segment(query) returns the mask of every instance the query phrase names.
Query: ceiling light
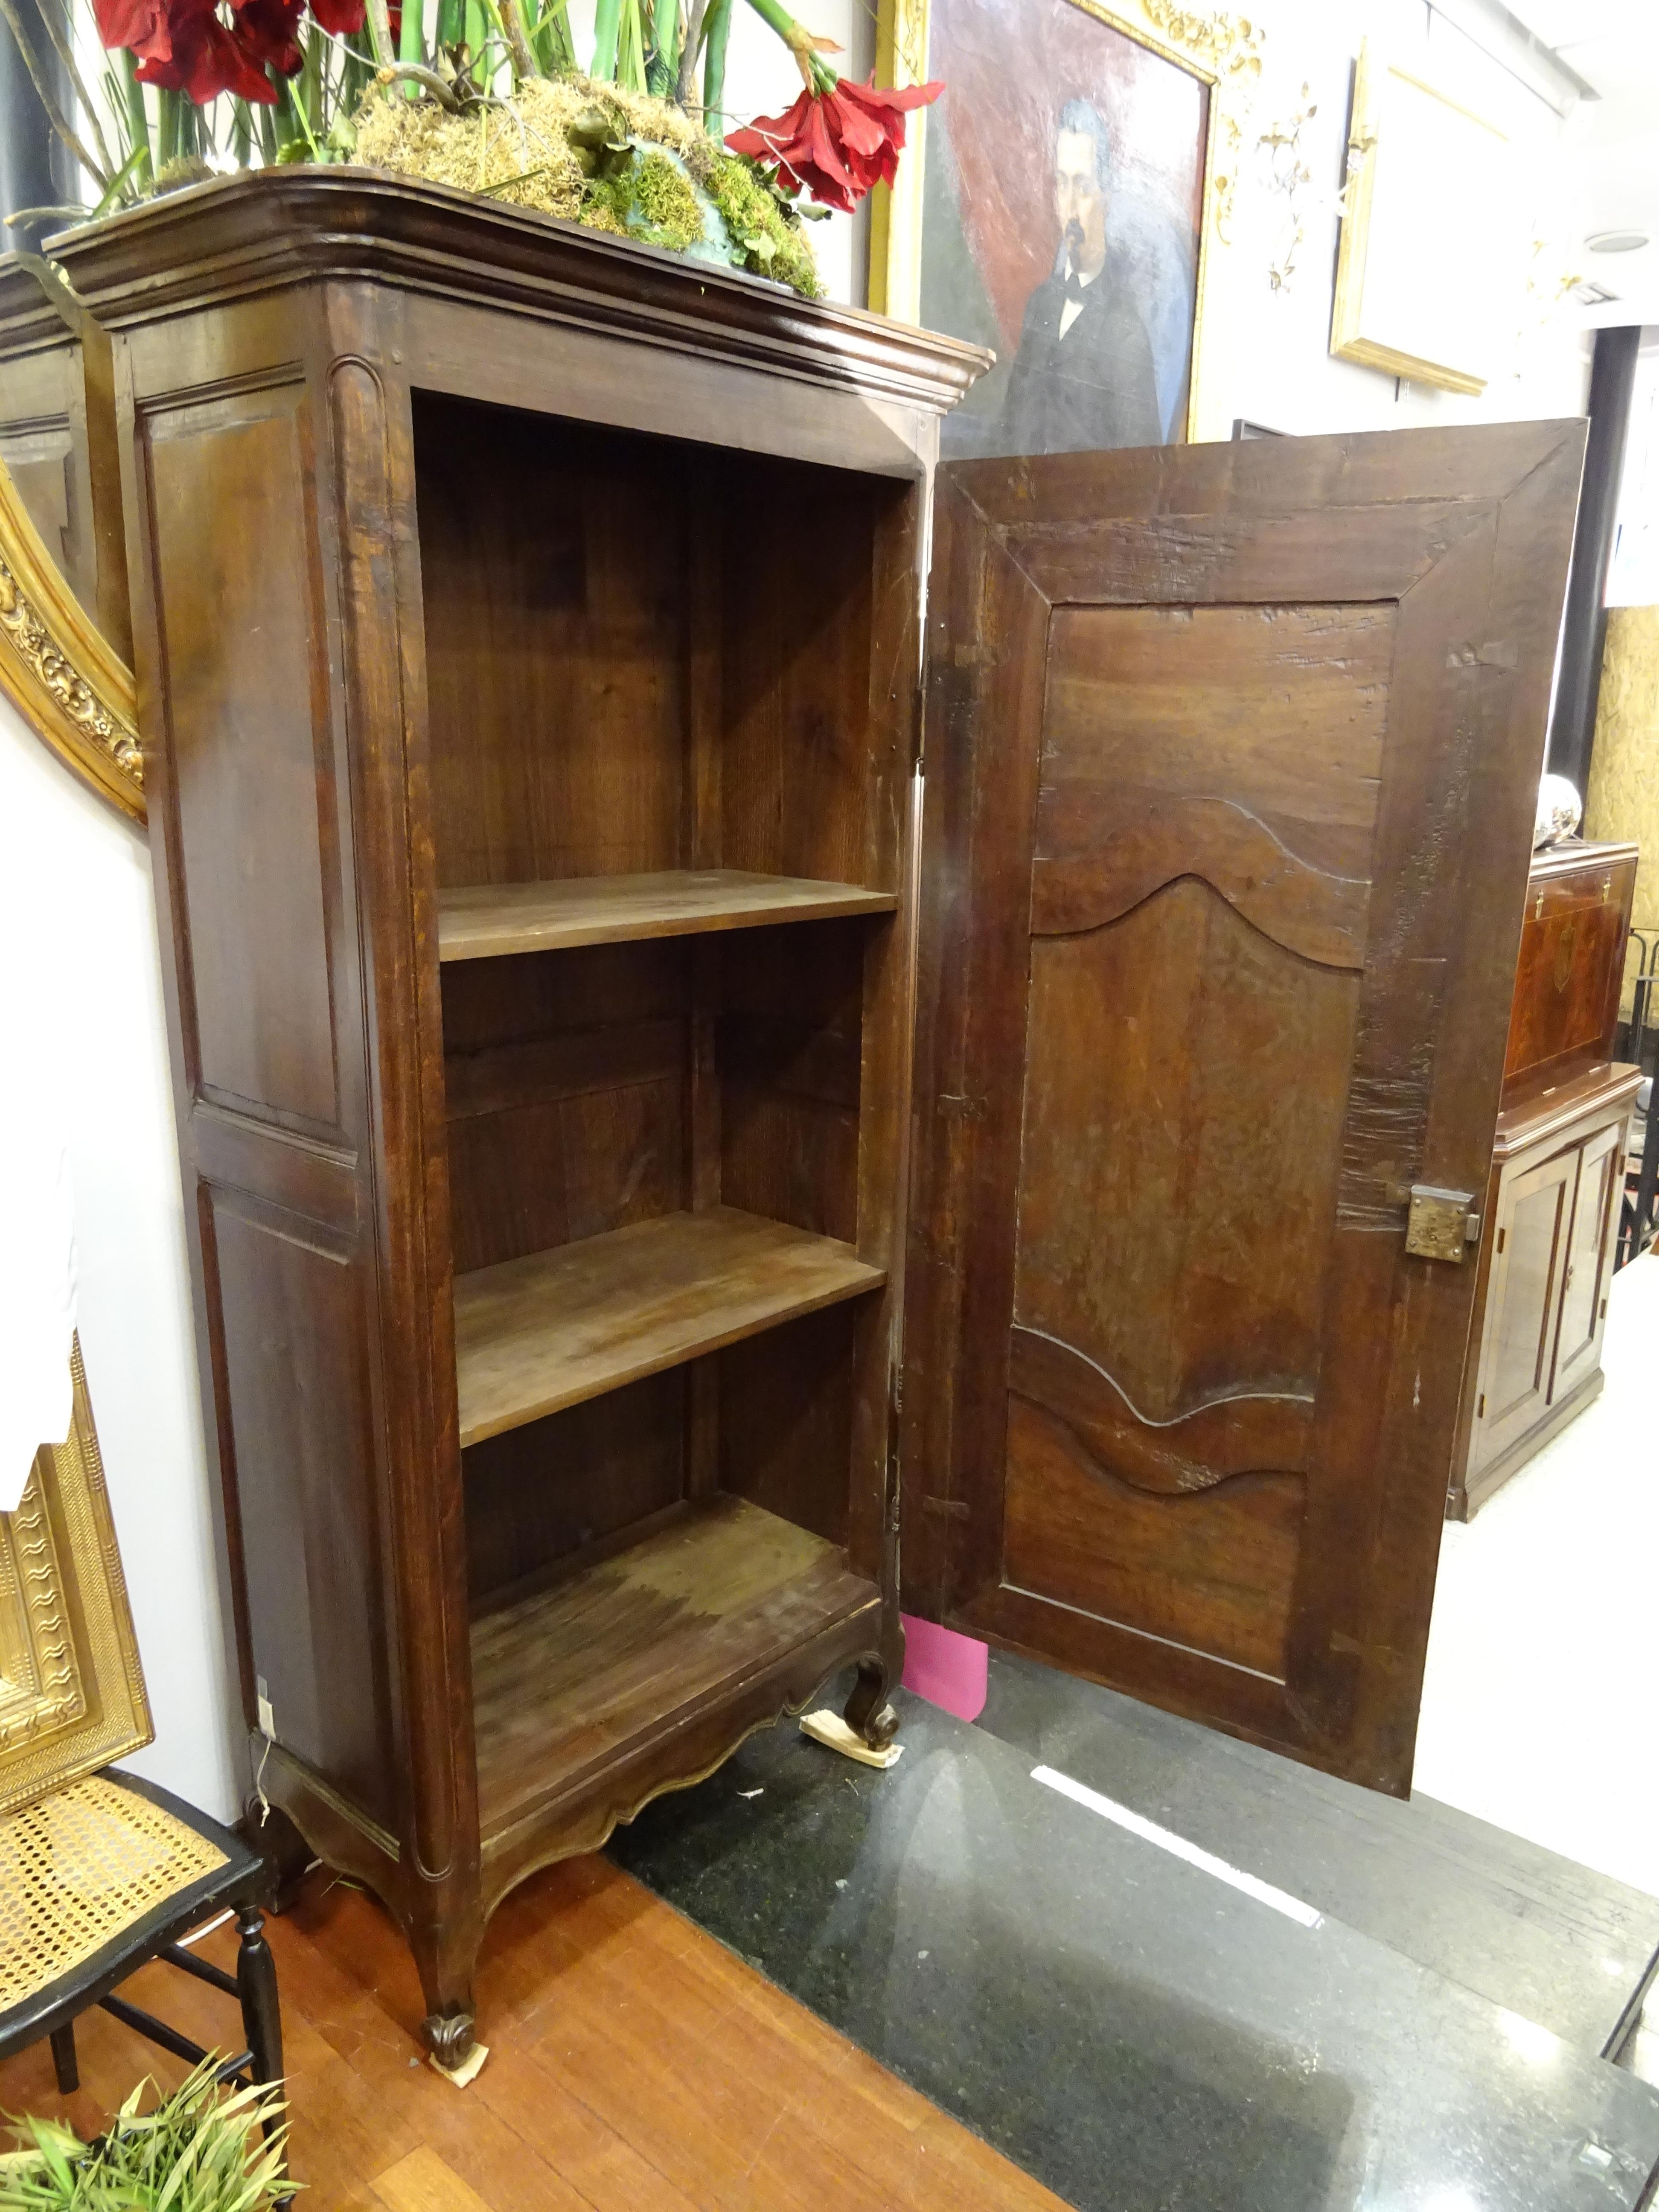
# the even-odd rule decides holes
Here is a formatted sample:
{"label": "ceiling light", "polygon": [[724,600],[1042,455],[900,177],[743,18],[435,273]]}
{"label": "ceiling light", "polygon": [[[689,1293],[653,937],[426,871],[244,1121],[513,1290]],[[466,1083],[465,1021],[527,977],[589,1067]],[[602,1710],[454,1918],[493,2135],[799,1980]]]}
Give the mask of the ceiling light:
{"label": "ceiling light", "polygon": [[1605,230],[1587,237],[1585,243],[1589,251],[1600,253],[1624,253],[1642,250],[1650,243],[1650,234],[1645,230],[1628,228]]}

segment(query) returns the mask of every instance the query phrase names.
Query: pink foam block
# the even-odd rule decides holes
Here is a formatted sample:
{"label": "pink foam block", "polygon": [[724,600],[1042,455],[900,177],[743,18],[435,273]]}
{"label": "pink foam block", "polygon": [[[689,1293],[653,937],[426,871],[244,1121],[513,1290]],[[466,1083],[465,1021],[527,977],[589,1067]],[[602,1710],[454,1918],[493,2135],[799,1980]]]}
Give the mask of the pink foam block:
{"label": "pink foam block", "polygon": [[985,1643],[906,1614],[902,1619],[907,1639],[902,1686],[968,1723],[976,1720],[988,1701],[988,1650]]}

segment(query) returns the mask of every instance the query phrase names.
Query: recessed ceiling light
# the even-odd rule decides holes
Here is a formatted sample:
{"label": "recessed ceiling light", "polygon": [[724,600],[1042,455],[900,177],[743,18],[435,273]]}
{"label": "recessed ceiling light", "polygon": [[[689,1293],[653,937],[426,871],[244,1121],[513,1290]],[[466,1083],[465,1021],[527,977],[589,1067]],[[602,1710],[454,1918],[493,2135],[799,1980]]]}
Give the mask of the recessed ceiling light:
{"label": "recessed ceiling light", "polygon": [[1642,250],[1650,243],[1650,234],[1647,231],[1635,228],[1614,228],[1598,233],[1588,237],[1584,242],[1589,251],[1600,253],[1624,253]]}

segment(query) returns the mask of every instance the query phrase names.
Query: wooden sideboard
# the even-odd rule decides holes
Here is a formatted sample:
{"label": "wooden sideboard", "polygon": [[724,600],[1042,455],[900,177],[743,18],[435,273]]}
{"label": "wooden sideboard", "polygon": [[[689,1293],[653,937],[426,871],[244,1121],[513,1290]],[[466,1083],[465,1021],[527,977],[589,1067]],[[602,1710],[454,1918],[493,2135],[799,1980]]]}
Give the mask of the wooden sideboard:
{"label": "wooden sideboard", "polygon": [[1462,1521],[1601,1391],[1601,1349],[1632,1120],[1641,1071],[1612,1060],[1638,857],[1635,846],[1571,842],[1538,855],[1530,872],[1506,1060],[1504,1108],[1498,1123],[1481,1236],[1476,1297],[1447,1514]]}
{"label": "wooden sideboard", "polygon": [[1577,422],[981,462],[937,471],[938,419],[986,363],[975,349],[484,198],[359,171],[290,167],[182,189],[54,246],[113,344],[135,641],[208,1441],[220,1477],[243,1705],[264,1792],[319,1856],[369,1885],[399,1917],[419,1965],[434,2053],[465,2049],[484,1919],[534,1867],[581,1849],[854,1666],[849,1723],[879,1742],[907,1610],[1019,1648],[1379,1788],[1406,1788],[1474,1272],[1462,1259],[1501,1079],[1515,928],[1583,444]]}

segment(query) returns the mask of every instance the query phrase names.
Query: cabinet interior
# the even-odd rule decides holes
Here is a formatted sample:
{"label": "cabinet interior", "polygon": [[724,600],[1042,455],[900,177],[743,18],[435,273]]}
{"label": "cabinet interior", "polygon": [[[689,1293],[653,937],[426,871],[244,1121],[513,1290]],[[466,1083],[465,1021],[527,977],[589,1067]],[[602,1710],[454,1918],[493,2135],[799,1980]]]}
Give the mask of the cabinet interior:
{"label": "cabinet interior", "polygon": [[877,769],[872,698],[875,533],[908,486],[416,392],[414,419],[445,1063],[448,1186],[480,1783],[486,1838],[536,1796],[565,1787],[603,1741],[622,1742],[781,1637],[798,1641],[868,1598],[874,1562],[847,1559],[864,1327],[886,1274],[885,1212],[860,1195],[886,1160],[866,1121],[868,1003],[898,921],[902,833]]}

